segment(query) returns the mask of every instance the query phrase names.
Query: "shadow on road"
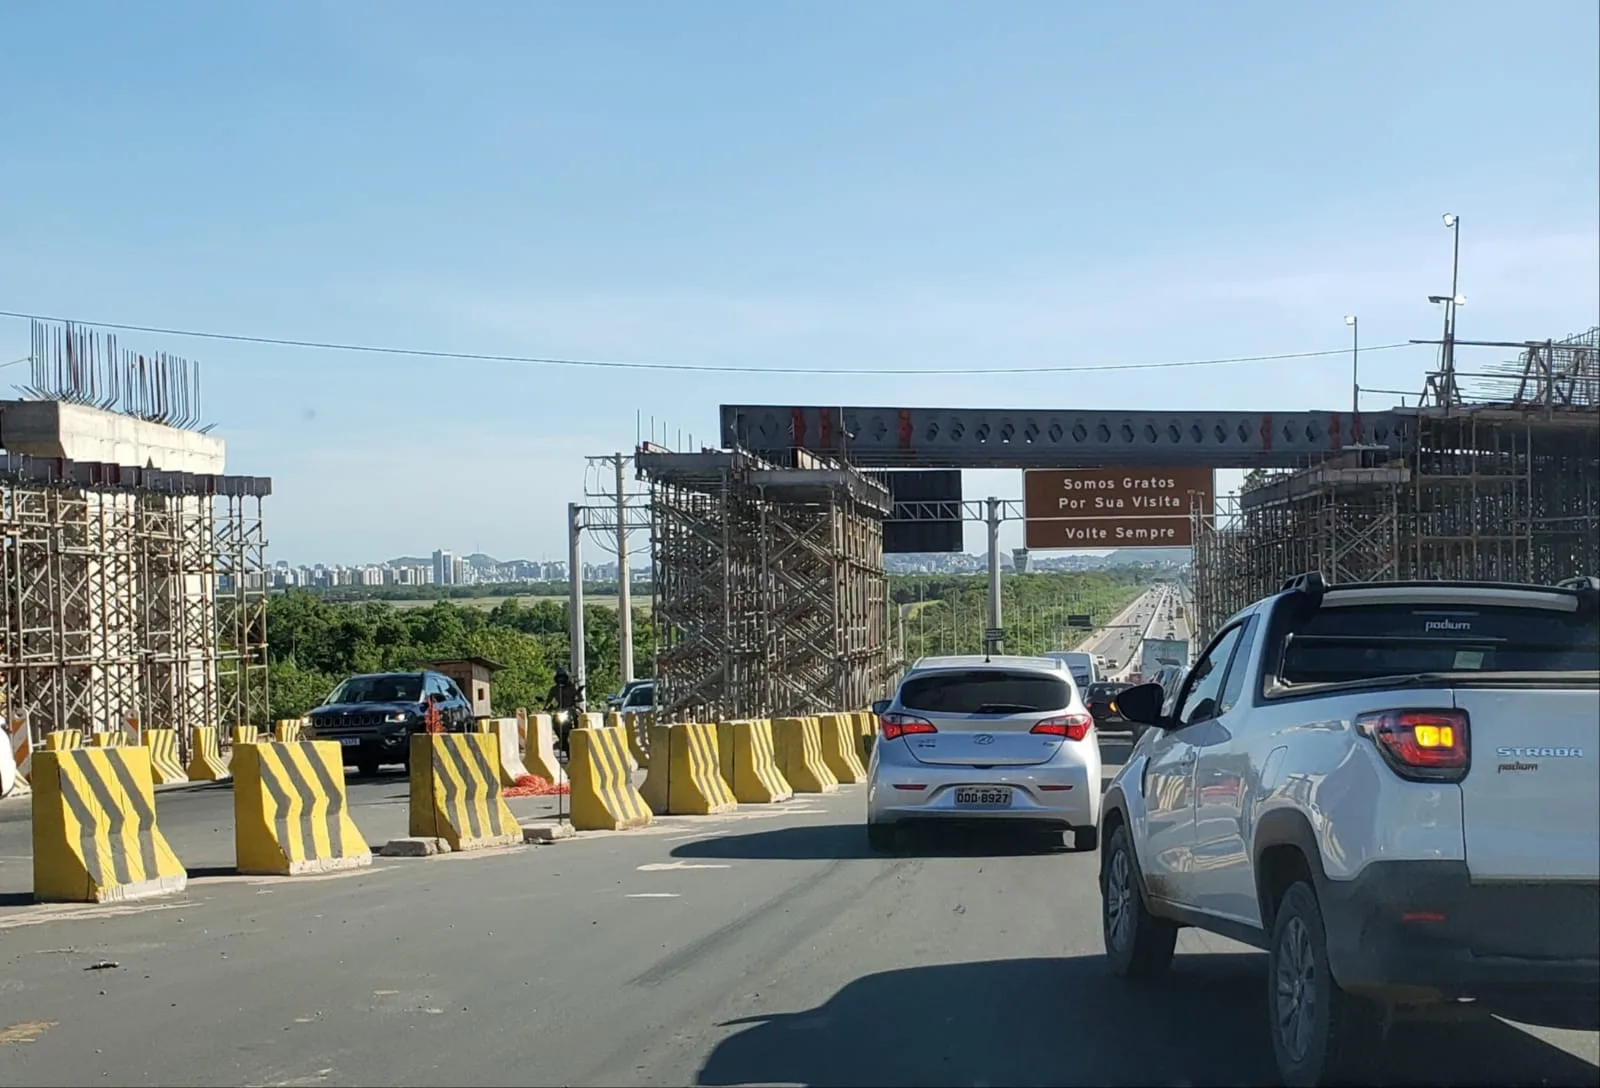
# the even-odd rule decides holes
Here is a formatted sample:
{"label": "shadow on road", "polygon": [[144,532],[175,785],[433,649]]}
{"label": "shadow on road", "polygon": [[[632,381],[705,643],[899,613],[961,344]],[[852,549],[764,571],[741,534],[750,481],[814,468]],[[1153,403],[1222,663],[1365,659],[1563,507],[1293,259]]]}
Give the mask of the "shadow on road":
{"label": "shadow on road", "polygon": [[909,827],[893,855],[875,853],[868,848],[864,823],[780,827],[745,834],[729,835],[685,843],[673,848],[672,857],[760,860],[826,860],[881,859],[892,856],[913,858],[1019,856],[1065,852],[1062,835],[1051,837],[1021,829],[972,826]]}
{"label": "shadow on road", "polygon": [[[699,1072],[699,1085],[783,1083],[811,1086],[930,1085],[1262,1085],[1275,1083],[1265,1012],[1265,957],[1256,953],[1180,958],[1168,978],[1145,987],[1111,977],[1098,958],[1019,959],[909,968],[868,976],[847,985],[821,1007],[731,1022],[743,1029],[717,1045]],[[1406,1025],[1403,1046],[1392,1046],[1384,1081],[1396,1084],[1596,1084],[1597,1067],[1504,1023],[1492,1022],[1470,1026]]]}

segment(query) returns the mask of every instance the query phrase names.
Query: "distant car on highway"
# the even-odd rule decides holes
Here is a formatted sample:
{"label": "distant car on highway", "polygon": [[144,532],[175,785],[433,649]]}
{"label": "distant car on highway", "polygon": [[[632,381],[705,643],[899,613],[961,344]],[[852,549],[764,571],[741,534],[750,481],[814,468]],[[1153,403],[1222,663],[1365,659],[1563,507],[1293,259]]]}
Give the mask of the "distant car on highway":
{"label": "distant car on highway", "polygon": [[653,679],[636,679],[624,683],[620,690],[605,697],[605,704],[607,709],[614,710],[621,708],[633,691],[643,686],[653,686]]}
{"label": "distant car on highway", "polygon": [[1134,685],[1124,682],[1107,682],[1091,684],[1085,694],[1086,703],[1091,714],[1099,725],[1126,724],[1115,702],[1116,695]]}
{"label": "distant car on highway", "polygon": [[1100,806],[1101,758],[1092,715],[1058,660],[999,655],[926,659],[912,666],[887,704],[880,704],[879,735],[871,753],[868,780],[867,840],[874,851],[892,848],[897,828],[908,823],[966,821],[1010,825],[1033,833],[1070,831],[1075,850],[1095,850]]}
{"label": "distant car on highway", "polygon": [[450,733],[470,730],[474,717],[472,706],[451,679],[438,672],[426,671],[354,675],[341,682],[324,702],[307,714],[307,739],[338,741],[342,745],[345,765],[355,765],[363,775],[374,775],[384,763],[408,765],[410,736],[425,729],[430,706],[436,710],[441,727]]}

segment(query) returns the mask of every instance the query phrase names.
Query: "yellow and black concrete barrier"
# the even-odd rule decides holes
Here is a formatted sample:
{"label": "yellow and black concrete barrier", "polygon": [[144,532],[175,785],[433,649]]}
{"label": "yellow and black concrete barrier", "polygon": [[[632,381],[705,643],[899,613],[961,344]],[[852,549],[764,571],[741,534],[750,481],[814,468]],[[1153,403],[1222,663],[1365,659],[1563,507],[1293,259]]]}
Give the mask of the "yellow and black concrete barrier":
{"label": "yellow and black concrete barrier", "polygon": [[721,775],[716,724],[689,723],[650,727],[650,746],[654,756],[641,792],[654,814],[706,815],[730,811],[736,807],[736,797]]}
{"label": "yellow and black concrete barrier", "polygon": [[567,782],[566,774],[556,755],[555,734],[551,715],[547,713],[529,713],[525,710],[518,710],[519,731],[523,733],[523,763],[528,773],[558,786]]}
{"label": "yellow and black concrete barrier", "polygon": [[141,739],[149,754],[149,763],[155,784],[183,783],[189,780],[180,757],[177,730],[169,728],[147,728],[142,731]]}
{"label": "yellow and black concrete barrier", "polygon": [[229,772],[221,756],[216,727],[194,727],[191,732],[191,755],[187,770],[188,779],[195,781],[221,781],[229,778]]}
{"label": "yellow and black concrete barrier", "polygon": [[858,742],[857,726],[851,714],[827,714],[818,718],[822,754],[824,763],[841,784],[858,784],[866,781],[866,772],[857,750]]}
{"label": "yellow and black concrete barrier", "polygon": [[720,767],[723,780],[728,783],[738,803],[767,804],[789,800],[793,795],[793,789],[777,768],[771,722],[762,719],[719,723],[718,731]]}
{"label": "yellow and black concrete barrier", "polygon": [[282,719],[274,722],[272,732],[274,741],[281,743],[290,743],[300,741],[303,733],[303,719]]}
{"label": "yellow and black concrete barrier", "polygon": [[121,747],[35,751],[32,764],[34,896],[37,901],[108,903],[182,892],[188,876],[158,828],[148,753],[143,747]]}
{"label": "yellow and black concrete barrier", "polygon": [[236,856],[239,873],[295,875],[361,867],[372,863],[371,850],[349,815],[341,746],[334,742],[303,741],[290,743],[260,742],[237,745],[233,757]]}
{"label": "yellow and black concrete barrier", "polygon": [[653,715],[630,712],[624,717],[629,729],[628,738],[632,754],[637,765],[642,768],[649,768],[649,751],[648,730],[654,719]]}
{"label": "yellow and black concrete barrier", "polygon": [[50,751],[61,751],[78,749],[83,747],[83,734],[81,730],[73,728],[62,728],[46,733],[44,737],[44,749]]}
{"label": "yellow and black concrete barrier", "polygon": [[519,721],[515,718],[499,718],[491,720],[491,733],[496,737],[501,786],[509,788],[516,785],[517,780],[529,774],[523,762],[520,750]]}
{"label": "yellow and black concrete barrier", "polygon": [[416,734],[410,738],[410,835],[444,841],[453,850],[462,851],[523,842],[521,830],[502,795],[497,737],[474,733]]}
{"label": "yellow and black concrete barrier", "polygon": [[568,765],[572,822],[575,830],[620,830],[648,826],[652,821],[651,811],[632,782],[624,739],[618,729],[579,728],[569,735],[570,756]]}
{"label": "yellow and black concrete barrier", "polygon": [[88,737],[88,746],[98,748],[113,748],[126,746],[127,736],[121,729],[115,729],[91,733]]}
{"label": "yellow and black concrete barrier", "polygon": [[787,717],[773,720],[773,726],[776,760],[779,770],[796,793],[831,793],[838,789],[838,780],[829,769],[822,757],[820,729],[816,717]]}

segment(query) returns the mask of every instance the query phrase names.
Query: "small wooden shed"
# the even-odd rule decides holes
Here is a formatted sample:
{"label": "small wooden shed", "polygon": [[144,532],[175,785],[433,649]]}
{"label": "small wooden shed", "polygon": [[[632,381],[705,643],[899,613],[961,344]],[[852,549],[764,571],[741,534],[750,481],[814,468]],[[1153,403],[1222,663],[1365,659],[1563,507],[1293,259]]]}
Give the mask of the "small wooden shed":
{"label": "small wooden shed", "polygon": [[425,666],[451,678],[472,704],[474,716],[478,718],[492,717],[491,687],[493,675],[505,667],[486,658],[474,657],[427,662]]}

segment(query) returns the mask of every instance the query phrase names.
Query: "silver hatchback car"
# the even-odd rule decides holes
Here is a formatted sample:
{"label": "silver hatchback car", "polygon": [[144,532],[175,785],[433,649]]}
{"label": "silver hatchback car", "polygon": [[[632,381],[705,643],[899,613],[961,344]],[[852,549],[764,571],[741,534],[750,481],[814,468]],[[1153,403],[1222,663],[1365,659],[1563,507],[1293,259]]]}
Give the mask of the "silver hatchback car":
{"label": "silver hatchback car", "polygon": [[893,699],[880,709],[879,734],[871,755],[868,778],[867,829],[869,847],[878,851],[892,847],[895,825],[911,821],[954,820],[1006,821],[1026,828],[1070,831],[1075,850],[1096,849],[1101,800],[1101,757],[1092,717],[1062,663],[1038,657],[975,656],[921,659],[905,674]]}

